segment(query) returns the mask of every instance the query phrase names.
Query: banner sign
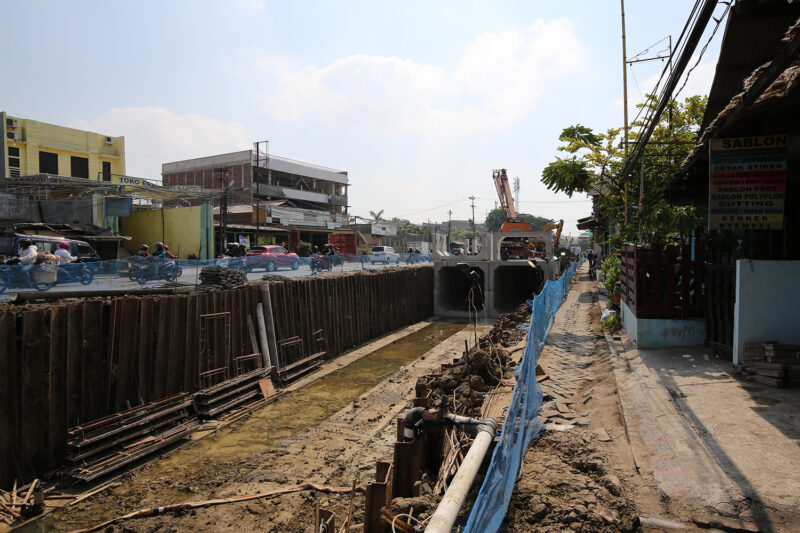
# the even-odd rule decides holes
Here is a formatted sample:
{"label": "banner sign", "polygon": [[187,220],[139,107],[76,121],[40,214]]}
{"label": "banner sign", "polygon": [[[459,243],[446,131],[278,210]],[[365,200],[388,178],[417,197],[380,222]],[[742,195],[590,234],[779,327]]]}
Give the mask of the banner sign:
{"label": "banner sign", "polygon": [[106,217],[129,217],[131,213],[132,202],[131,198],[107,198],[105,200],[105,204],[104,208]]}
{"label": "banner sign", "polygon": [[155,187],[158,185],[141,178],[112,174],[111,176],[110,182],[119,185],[135,186],[144,187]]}
{"label": "banner sign", "polygon": [[710,141],[709,196],[709,229],[732,230],[779,230],[783,227],[789,135],[773,135],[768,136],[716,139]]}

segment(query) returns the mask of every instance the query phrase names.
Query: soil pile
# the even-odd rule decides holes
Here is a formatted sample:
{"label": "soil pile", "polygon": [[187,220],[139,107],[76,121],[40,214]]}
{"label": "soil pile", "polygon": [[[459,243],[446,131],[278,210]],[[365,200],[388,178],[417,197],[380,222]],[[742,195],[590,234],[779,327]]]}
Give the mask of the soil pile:
{"label": "soil pile", "polygon": [[521,478],[515,488],[502,530],[506,532],[526,531],[555,532],[571,531],[590,532],[632,532],[637,530],[638,520],[635,506],[624,490],[619,478],[610,470],[608,458],[596,447],[596,435],[589,429],[574,428],[563,432],[547,432],[532,444],[524,459],[521,471]]}
{"label": "soil pile", "polygon": [[526,304],[521,304],[515,311],[501,316],[494,325],[489,333],[486,337],[494,344],[498,344],[506,347],[510,347],[516,344],[526,336],[527,330],[519,327],[530,322],[531,313]]}

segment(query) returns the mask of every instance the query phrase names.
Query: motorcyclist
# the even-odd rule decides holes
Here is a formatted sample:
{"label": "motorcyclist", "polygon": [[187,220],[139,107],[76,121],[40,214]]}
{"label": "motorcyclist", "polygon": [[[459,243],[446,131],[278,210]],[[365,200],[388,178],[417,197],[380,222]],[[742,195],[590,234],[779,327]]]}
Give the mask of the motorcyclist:
{"label": "motorcyclist", "polygon": [[149,246],[145,244],[142,244],[137,254],[137,257],[144,259],[150,256],[149,251]]}
{"label": "motorcyclist", "polygon": [[68,264],[76,261],[78,257],[72,256],[69,252],[69,242],[63,241],[59,244],[59,248],[53,253],[59,260],[59,264],[62,265]]}
{"label": "motorcyclist", "polygon": [[312,275],[316,275],[316,271],[321,268],[320,264],[321,258],[320,252],[318,246],[313,246],[312,253],[310,257],[310,263]]}
{"label": "motorcyclist", "polygon": [[166,257],[170,259],[177,259],[177,256],[171,253],[167,244],[164,244],[164,249],[166,252]]}
{"label": "motorcyclist", "polygon": [[240,248],[239,243],[234,241],[235,242],[229,242],[227,247],[223,255],[232,258],[239,257],[242,255],[239,249]]}
{"label": "motorcyclist", "polygon": [[38,250],[31,240],[23,237],[18,244],[19,248],[19,252],[15,262],[17,262],[22,265],[20,270],[29,287],[31,284],[30,272],[33,269],[38,257]]}
{"label": "motorcyclist", "polygon": [[155,259],[167,259],[167,251],[163,242],[156,242],[154,246],[154,251],[152,255]]}

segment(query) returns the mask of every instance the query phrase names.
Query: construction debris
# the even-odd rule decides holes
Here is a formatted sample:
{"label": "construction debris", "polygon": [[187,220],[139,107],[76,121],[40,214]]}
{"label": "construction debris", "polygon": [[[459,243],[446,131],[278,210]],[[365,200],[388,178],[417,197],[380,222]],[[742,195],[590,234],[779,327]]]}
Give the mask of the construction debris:
{"label": "construction debris", "polygon": [[741,371],[744,375],[757,382],[775,387],[783,387],[789,382],[800,383],[800,345],[789,345],[771,342],[767,343],[746,343],[742,359]]}
{"label": "construction debris", "polygon": [[233,288],[248,282],[245,272],[241,270],[218,266],[208,266],[201,269],[199,276],[201,283],[197,289],[199,292],[220,290]]}

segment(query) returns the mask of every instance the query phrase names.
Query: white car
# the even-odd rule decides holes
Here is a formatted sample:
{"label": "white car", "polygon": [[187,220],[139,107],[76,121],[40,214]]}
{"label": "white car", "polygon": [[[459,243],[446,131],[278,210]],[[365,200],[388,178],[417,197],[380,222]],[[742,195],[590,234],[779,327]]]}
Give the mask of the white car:
{"label": "white car", "polygon": [[393,262],[399,264],[400,256],[391,246],[375,246],[371,248],[369,255],[369,260],[371,264],[378,263],[382,263],[386,264]]}

